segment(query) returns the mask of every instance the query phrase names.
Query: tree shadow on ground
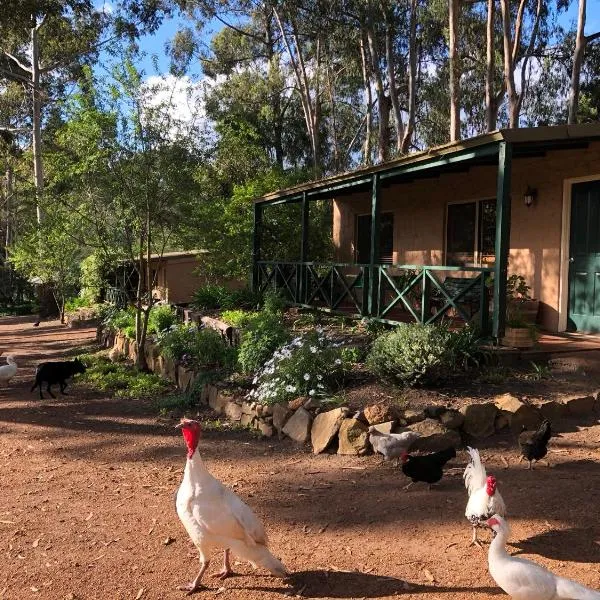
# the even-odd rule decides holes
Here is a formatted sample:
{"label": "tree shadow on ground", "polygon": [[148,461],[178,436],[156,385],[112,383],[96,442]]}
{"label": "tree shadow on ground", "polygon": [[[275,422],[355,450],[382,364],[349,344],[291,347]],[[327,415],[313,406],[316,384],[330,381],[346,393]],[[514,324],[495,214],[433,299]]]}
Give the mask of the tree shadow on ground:
{"label": "tree shadow on ground", "polygon": [[512,555],[527,554],[536,554],[551,559],[562,561],[589,563],[600,563],[600,550],[599,543],[600,535],[592,529],[584,527],[575,527],[567,529],[547,531],[518,542],[512,542],[511,546],[519,550]]}
{"label": "tree shadow on ground", "polygon": [[406,594],[435,593],[479,592],[494,595],[502,593],[501,589],[494,587],[456,587],[440,585],[424,585],[407,582],[401,579],[359,572],[324,570],[309,570],[292,573],[287,581],[294,587],[292,592],[289,587],[271,588],[260,586],[243,587],[244,589],[259,591],[277,591],[284,595],[295,595],[300,597],[317,598],[377,598],[402,595]]}

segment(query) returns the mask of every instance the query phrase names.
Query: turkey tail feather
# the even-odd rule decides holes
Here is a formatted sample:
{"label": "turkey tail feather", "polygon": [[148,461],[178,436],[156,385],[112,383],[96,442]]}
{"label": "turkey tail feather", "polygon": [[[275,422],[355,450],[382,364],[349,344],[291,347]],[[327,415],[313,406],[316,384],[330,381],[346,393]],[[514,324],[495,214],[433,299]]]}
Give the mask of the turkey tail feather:
{"label": "turkey tail feather", "polygon": [[259,544],[254,545],[242,544],[232,544],[231,549],[235,555],[244,560],[246,560],[256,566],[262,567],[269,571],[274,575],[278,577],[285,577],[288,573],[282,562],[271,554],[269,550],[266,546]]}
{"label": "turkey tail feather", "polygon": [[556,577],[556,598],[562,600],[600,600],[600,592],[588,588],[574,581],[560,577]]}

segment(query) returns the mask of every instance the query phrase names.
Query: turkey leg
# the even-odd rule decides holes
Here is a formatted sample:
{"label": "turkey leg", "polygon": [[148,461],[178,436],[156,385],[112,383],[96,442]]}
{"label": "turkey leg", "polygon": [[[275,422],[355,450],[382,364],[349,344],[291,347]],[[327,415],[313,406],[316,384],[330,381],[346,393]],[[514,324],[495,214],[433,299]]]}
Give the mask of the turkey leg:
{"label": "turkey leg", "polygon": [[187,592],[186,595],[190,595],[197,591],[200,587],[200,583],[203,576],[209,565],[210,561],[202,559],[201,562],[201,567],[199,572],[195,579],[190,583],[184,585],[178,586],[178,589]]}
{"label": "turkey leg", "polygon": [[229,557],[229,549],[224,550],[223,566],[222,570],[211,575],[213,577],[217,577],[220,579],[224,579],[230,576],[233,572],[231,569]]}

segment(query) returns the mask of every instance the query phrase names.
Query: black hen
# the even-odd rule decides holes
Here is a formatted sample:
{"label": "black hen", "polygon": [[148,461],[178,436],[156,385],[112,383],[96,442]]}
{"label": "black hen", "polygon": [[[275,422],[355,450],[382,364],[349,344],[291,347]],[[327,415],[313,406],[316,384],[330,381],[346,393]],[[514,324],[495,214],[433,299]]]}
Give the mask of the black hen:
{"label": "black hen", "polygon": [[438,482],[443,477],[443,466],[450,460],[456,456],[456,452],[453,446],[443,450],[422,456],[413,456],[406,453],[402,454],[402,472],[408,477],[412,479],[412,483],[408,487],[413,483],[421,481],[431,484]]}
{"label": "black hen", "polygon": [[529,464],[528,468],[532,468],[532,461],[537,461],[545,457],[547,453],[547,445],[552,434],[551,429],[551,425],[548,420],[544,420],[540,426],[536,431],[523,431],[519,436],[518,441],[522,457],[526,459]]}

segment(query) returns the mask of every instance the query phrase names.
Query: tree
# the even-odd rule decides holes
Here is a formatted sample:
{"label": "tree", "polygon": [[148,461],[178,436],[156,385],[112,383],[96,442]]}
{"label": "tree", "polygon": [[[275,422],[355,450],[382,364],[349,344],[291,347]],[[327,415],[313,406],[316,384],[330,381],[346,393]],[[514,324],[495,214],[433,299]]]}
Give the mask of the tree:
{"label": "tree", "polygon": [[457,45],[457,40],[459,16],[459,4],[458,0],[448,0],[449,12],[449,56],[450,66],[449,70],[450,108],[450,141],[453,142],[460,139],[460,76],[461,70],[459,60]]}

